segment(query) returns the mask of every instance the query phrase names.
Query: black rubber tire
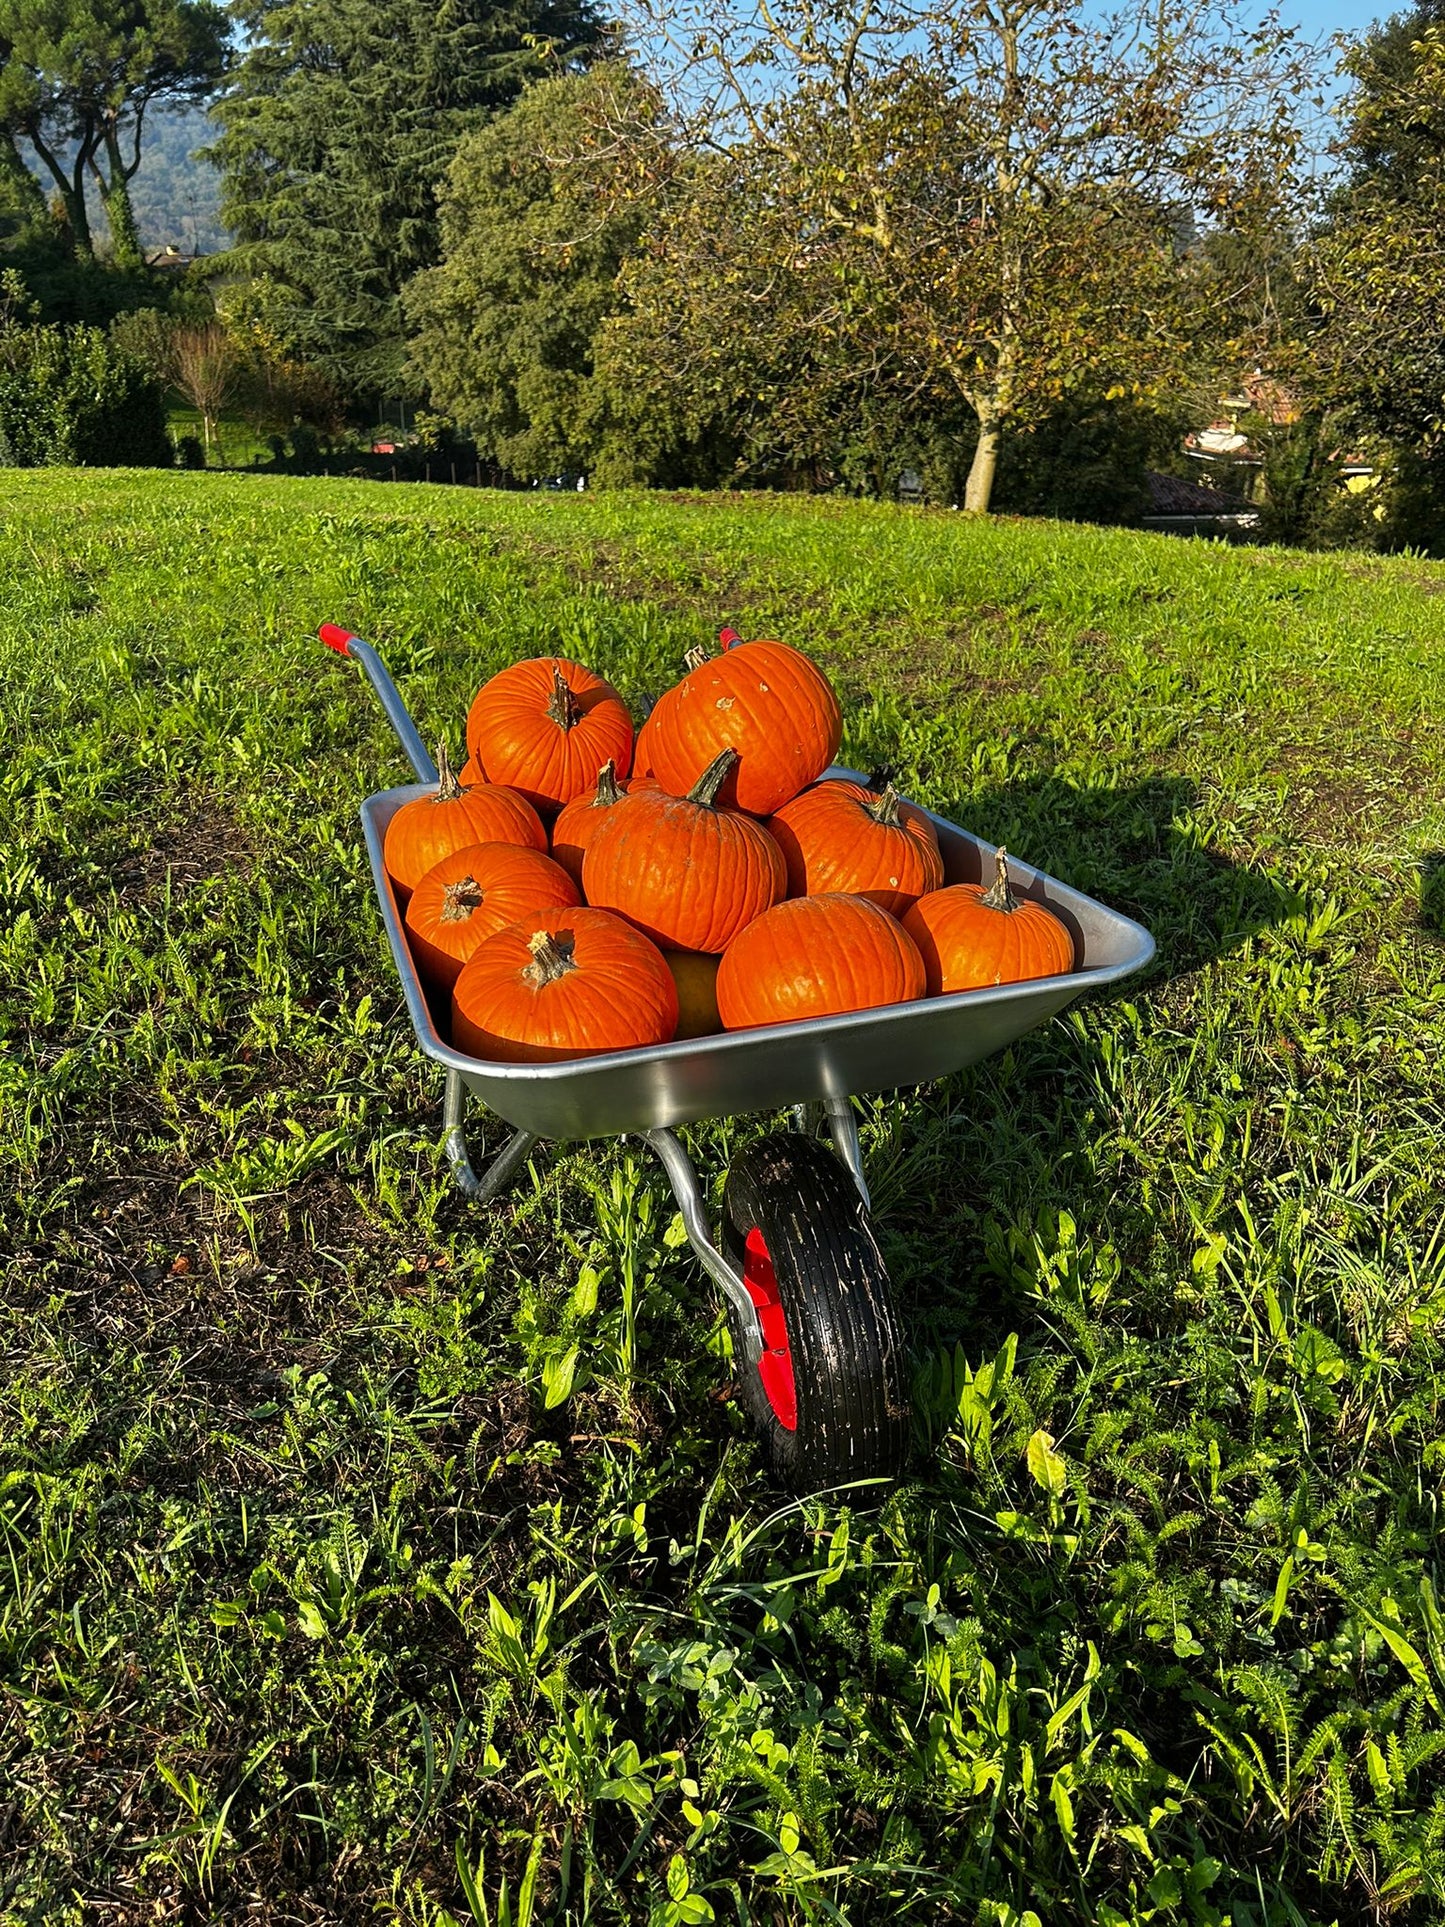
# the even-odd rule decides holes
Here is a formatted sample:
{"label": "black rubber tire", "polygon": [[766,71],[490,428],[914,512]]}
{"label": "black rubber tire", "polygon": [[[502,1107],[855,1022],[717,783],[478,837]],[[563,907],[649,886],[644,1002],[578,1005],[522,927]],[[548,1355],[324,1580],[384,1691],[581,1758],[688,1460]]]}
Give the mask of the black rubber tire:
{"label": "black rubber tire", "polygon": [[746,1148],[733,1162],[726,1181],[723,1214],[723,1251],[742,1272],[748,1231],[757,1227],[767,1244],[787,1329],[796,1404],[796,1429],[787,1429],[775,1411],[756,1368],[747,1370],[735,1314],[730,1310],[738,1397],[762,1440],[770,1468],[795,1493],[815,1492],[863,1479],[897,1477],[905,1462],[910,1436],[907,1359],[887,1275],[858,1191],[840,1160],[820,1142],[800,1134],[780,1132]]}

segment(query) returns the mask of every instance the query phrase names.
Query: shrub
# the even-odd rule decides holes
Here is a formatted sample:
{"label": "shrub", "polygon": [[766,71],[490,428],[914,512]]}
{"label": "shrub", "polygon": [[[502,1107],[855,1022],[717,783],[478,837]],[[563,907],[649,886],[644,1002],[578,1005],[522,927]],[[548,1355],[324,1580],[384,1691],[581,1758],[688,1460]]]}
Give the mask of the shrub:
{"label": "shrub", "polygon": [[142,366],[121,350],[100,329],[85,327],[8,326],[0,329],[0,465],[29,467],[46,465],[169,466],[172,459],[161,388]]}

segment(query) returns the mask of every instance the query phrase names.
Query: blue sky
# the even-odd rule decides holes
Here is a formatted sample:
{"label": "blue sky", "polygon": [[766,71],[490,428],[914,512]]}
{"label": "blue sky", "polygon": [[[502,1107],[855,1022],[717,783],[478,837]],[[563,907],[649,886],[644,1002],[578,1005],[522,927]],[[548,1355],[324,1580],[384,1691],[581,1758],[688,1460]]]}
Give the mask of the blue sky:
{"label": "blue sky", "polygon": [[1293,14],[1309,33],[1338,31],[1361,32],[1377,19],[1399,10],[1399,4],[1370,4],[1370,0],[1311,0],[1307,5],[1286,6],[1282,10],[1286,16]]}

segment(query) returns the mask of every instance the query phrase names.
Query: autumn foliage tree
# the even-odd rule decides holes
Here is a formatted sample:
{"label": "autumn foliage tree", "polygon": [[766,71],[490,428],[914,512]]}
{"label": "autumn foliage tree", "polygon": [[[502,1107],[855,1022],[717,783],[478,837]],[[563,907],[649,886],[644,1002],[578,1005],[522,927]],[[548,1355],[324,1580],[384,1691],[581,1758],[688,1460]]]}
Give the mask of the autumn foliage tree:
{"label": "autumn foliage tree", "polygon": [[966,409],[975,429],[965,500],[972,511],[988,510],[1003,436],[1081,388],[1141,396],[1172,383],[1205,346],[1221,351],[1240,303],[1225,278],[1194,271],[1200,236],[1272,219],[1291,182],[1305,60],[1285,32],[1234,33],[1233,9],[1187,0],[1137,0],[1109,19],[1075,0],[903,0],[785,0],[753,10],[700,6],[652,12],[649,44],[675,51],[662,77],[689,140],[712,160],[698,175],[705,197],[754,209],[749,249],[697,249],[703,224],[683,218],[657,230],[649,266],[634,279],[634,313],[666,317],[659,350],[670,359],[716,357],[720,317],[787,309],[826,385],[869,362],[921,408]]}

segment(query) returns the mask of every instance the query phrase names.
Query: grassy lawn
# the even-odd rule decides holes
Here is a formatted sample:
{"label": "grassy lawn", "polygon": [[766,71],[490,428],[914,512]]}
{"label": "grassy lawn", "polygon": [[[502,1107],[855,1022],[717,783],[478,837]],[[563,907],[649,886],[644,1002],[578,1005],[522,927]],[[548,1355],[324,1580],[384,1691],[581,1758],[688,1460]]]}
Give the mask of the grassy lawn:
{"label": "grassy lawn", "polygon": [[[271,459],[272,451],[265,437],[257,433],[254,427],[239,417],[227,415],[220,418],[214,429],[209,462],[212,466],[247,467],[258,461],[265,462]],[[167,423],[173,439],[191,435],[204,444],[204,425],[200,413],[193,408],[175,405],[168,409]]]}
{"label": "grassy lawn", "polygon": [[[537,496],[231,476],[0,475],[0,1238],[5,1286],[0,1432],[0,1921],[574,1922],[1348,1923],[1445,1914],[1445,1634],[1438,1552],[1445,1459],[1445,573],[1425,564],[1217,549],[1122,533],[802,501]],[[787,1505],[765,1485],[726,1382],[714,1297],[678,1237],[666,1184],[641,1147],[605,1142],[539,1154],[502,1212],[481,1217],[449,1192],[438,1157],[439,1085],[412,1047],[368,890],[356,803],[407,774],[362,679],[311,640],[328,617],[379,643],[423,727],[459,742],[466,699],[497,665],[542,650],[583,658],[634,694],[657,690],[723,619],[815,650],[846,695],[846,761],[897,763],[912,794],[1149,924],[1161,952],[1153,973],[955,1080],[860,1107],[881,1237],[917,1352],[917,1476],[880,1503]],[[710,1173],[771,1120],[747,1117],[690,1134]],[[543,1373],[576,1344],[582,1364],[568,1400],[548,1410]]]}

